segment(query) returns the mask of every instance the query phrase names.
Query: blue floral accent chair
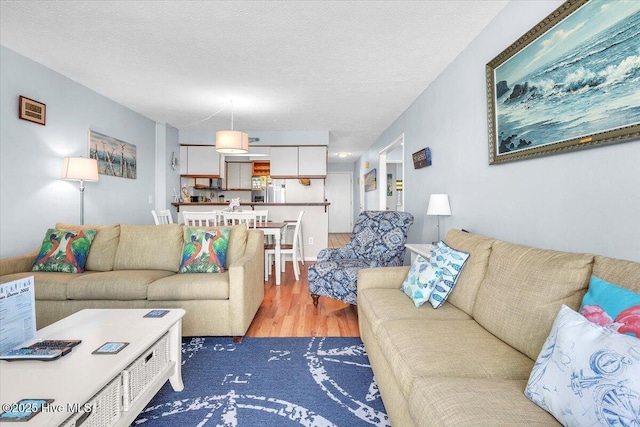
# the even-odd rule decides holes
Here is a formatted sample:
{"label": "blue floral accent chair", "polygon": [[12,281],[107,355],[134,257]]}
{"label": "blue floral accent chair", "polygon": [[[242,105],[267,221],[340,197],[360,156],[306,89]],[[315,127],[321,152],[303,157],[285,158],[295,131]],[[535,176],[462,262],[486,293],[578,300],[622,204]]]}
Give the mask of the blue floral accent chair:
{"label": "blue floral accent chair", "polygon": [[313,299],[313,304],[317,307],[319,297],[324,296],[356,305],[357,274],[360,269],[372,267],[378,267],[399,266],[403,265],[408,228],[413,224],[414,219],[412,215],[406,212],[384,211],[365,211],[359,215],[352,233],[350,242],[340,248],[330,248],[321,250],[317,258],[317,263],[310,266],[308,270],[309,289]]}

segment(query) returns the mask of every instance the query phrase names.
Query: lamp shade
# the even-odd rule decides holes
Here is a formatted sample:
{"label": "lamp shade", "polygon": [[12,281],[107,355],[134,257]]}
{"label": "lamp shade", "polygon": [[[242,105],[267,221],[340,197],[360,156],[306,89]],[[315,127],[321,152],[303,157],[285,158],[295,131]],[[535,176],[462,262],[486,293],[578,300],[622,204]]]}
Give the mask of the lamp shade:
{"label": "lamp shade", "polygon": [[432,194],[430,197],[427,211],[427,215],[451,215],[451,212],[448,195],[446,194]]}
{"label": "lamp shade", "polygon": [[65,180],[86,181],[99,181],[98,166],[96,159],[92,159],[80,157],[64,157],[61,178]]}
{"label": "lamp shade", "polygon": [[216,131],[216,151],[229,154],[238,154],[247,153],[249,149],[248,142],[248,134],[244,132],[231,130]]}

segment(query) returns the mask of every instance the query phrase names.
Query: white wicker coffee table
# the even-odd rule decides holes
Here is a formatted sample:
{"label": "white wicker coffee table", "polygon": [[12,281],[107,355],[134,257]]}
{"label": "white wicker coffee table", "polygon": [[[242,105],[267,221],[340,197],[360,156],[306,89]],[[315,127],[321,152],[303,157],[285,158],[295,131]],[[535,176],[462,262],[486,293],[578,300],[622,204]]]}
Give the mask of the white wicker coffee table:
{"label": "white wicker coffee table", "polygon": [[[37,332],[37,339],[79,339],[83,341],[68,354],[54,361],[0,361],[0,398],[3,408],[22,399],[55,399],[52,403],[30,420],[19,424],[23,426],[75,426],[78,421],[84,426],[98,426],[107,425],[128,426],[168,379],[176,392],[184,388],[181,375],[181,320],[185,313],[183,309],[172,309],[161,318],[143,318],[152,309],[87,309],[76,313]],[[118,354],[91,354],[106,342],[129,342]],[[16,426],[15,422],[0,422],[2,426]]]}

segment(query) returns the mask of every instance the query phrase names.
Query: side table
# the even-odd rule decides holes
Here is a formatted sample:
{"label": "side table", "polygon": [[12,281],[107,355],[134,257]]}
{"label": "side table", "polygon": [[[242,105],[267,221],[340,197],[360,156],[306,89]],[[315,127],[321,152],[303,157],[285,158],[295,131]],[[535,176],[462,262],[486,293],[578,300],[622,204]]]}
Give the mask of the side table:
{"label": "side table", "polygon": [[429,244],[412,243],[408,243],[404,245],[411,253],[411,263],[413,264],[417,255],[421,255],[424,259],[429,259],[433,250],[435,249],[435,245]]}

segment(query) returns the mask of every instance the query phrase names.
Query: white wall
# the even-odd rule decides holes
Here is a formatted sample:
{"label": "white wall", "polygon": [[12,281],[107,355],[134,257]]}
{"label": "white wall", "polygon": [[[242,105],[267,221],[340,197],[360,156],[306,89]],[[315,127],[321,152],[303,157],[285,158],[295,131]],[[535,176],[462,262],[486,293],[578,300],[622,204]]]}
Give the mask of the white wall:
{"label": "white wall", "polygon": [[[156,156],[155,149],[156,127],[154,122],[86,88],[71,80],[0,45],[0,230],[1,234],[0,254],[2,258],[22,254],[39,246],[47,229],[57,222],[79,223],[79,197],[78,182],[62,181],[60,177],[63,156],[88,156],[88,133],[90,129],[136,145],[138,162],[137,179],[133,180],[102,175],[99,182],[86,183],[85,200],[85,222],[97,224],[119,223],[152,224],[150,211],[155,205],[149,202],[149,195],[155,200],[156,188]],[[20,94],[46,104],[46,126],[18,119],[18,98]]]}
{"label": "white wall", "polygon": [[[428,197],[430,193],[449,193],[453,215],[440,220],[443,232],[451,228],[461,228],[517,243],[559,250],[593,253],[636,261],[640,261],[640,141],[634,141],[563,154],[490,166],[488,160],[485,76],[485,65],[560,5],[561,1],[512,1],[489,25],[381,136],[356,163],[355,170],[359,170],[364,162],[370,162],[370,169],[377,167],[377,152],[405,132],[405,210],[414,214],[416,220],[410,231],[409,242],[433,241],[436,237],[436,217],[426,217]],[[412,165],[411,154],[427,146],[431,148],[433,166],[415,170]],[[369,192],[366,199],[377,197],[377,192]]]}

